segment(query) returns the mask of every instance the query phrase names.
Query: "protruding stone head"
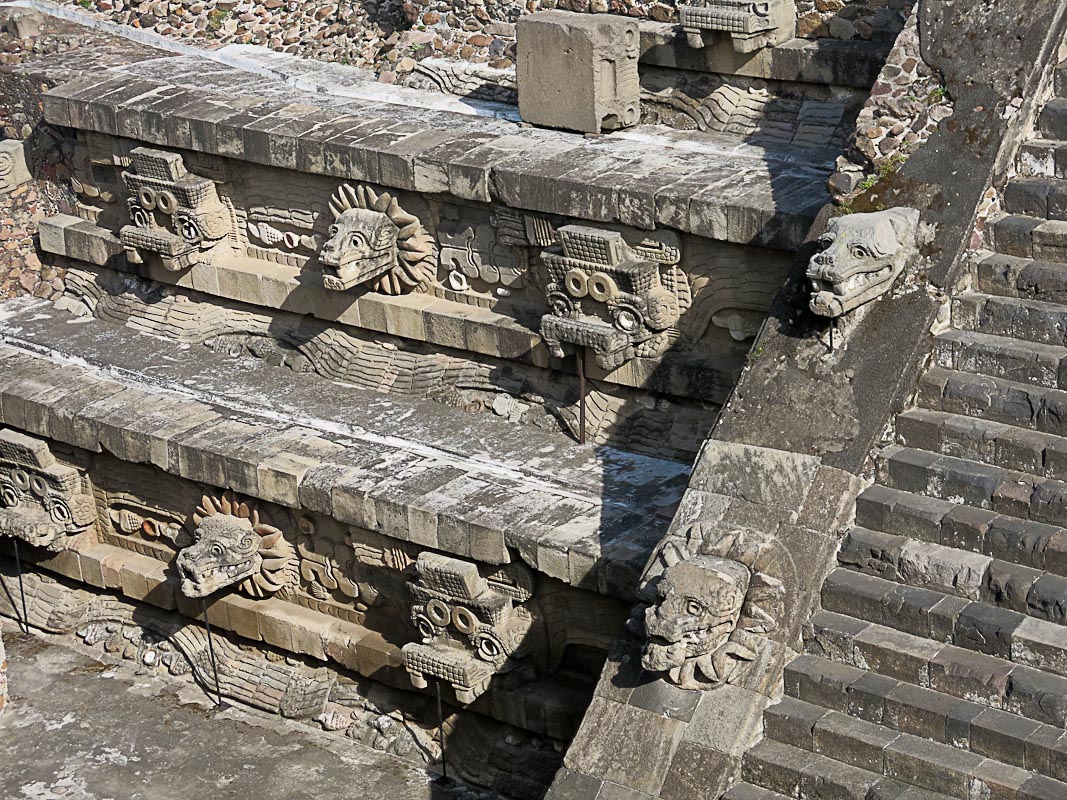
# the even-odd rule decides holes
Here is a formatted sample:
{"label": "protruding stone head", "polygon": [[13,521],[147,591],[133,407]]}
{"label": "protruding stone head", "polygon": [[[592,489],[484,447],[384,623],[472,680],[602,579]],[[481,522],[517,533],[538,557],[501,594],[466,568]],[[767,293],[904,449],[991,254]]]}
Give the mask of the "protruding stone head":
{"label": "protruding stone head", "polygon": [[687,660],[701,657],[711,653],[724,644],[737,625],[750,583],[751,572],[743,563],[714,556],[701,556],[678,562],[664,571],[657,588],[658,601],[646,610],[645,627],[648,638],[641,663],[648,671],[665,672],[681,667]]}
{"label": "protruding stone head", "polygon": [[320,250],[319,259],[324,269],[324,285],[328,288],[338,290],[348,289],[377,277],[396,266],[399,229],[386,213],[362,208],[354,208],[343,212],[329,229],[329,238]]}
{"label": "protruding stone head", "polygon": [[181,589],[186,596],[198,598],[207,596],[221,589],[239,582],[259,572],[263,560],[259,553],[261,537],[254,531],[250,520],[222,514],[205,517],[194,532],[194,544],[180,552],[177,558],[177,567],[182,578]]}
{"label": "protruding stone head", "polygon": [[830,317],[841,316],[887,292],[904,267],[907,260],[916,250],[919,211],[909,208],[897,208],[879,212],[853,214],[831,219],[819,243],[821,250],[811,258],[806,275],[812,283],[811,310],[818,315]]}
{"label": "protruding stone head", "polygon": [[237,585],[242,592],[254,597],[264,597],[274,594],[287,585],[290,571],[295,562],[295,551],[279,529],[260,522],[259,512],[247,503],[239,501],[231,492],[225,492],[222,497],[204,496],[194,520],[197,525],[193,535],[193,543],[178,554],[176,565],[181,576],[182,593],[190,597],[204,597],[229,586]]}

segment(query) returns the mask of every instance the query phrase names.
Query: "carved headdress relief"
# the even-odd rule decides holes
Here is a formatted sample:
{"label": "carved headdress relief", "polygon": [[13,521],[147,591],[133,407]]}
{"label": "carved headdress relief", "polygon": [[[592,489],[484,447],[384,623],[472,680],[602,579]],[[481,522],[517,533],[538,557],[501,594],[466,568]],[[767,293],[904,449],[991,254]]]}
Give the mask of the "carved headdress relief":
{"label": "carved headdress relief", "polygon": [[71,546],[73,537],[90,530],[96,519],[95,506],[91,493],[86,490],[84,474],[76,467],[58,462],[45,441],[10,429],[0,429],[0,535],[10,535],[34,545],[55,551]]}

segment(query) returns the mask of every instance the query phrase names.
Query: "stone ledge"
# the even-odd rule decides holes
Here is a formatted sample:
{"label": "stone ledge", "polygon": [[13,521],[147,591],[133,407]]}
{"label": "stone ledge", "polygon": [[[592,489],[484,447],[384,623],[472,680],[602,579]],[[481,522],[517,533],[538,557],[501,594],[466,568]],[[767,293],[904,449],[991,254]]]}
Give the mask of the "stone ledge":
{"label": "stone ledge", "polygon": [[664,135],[651,128],[596,138],[520,127],[502,120],[420,109],[416,120],[405,106],[352,100],[326,107],[310,105],[284,85],[272,87],[261,76],[232,71],[203,77],[203,59],[175,58],[155,62],[167,77],[146,78],[147,68],[116,69],[101,78],[66,83],[44,95],[45,118],[52,124],[120,136],[170,148],[189,149],[276,167],[483,202],[499,201],[516,208],[601,222],[617,222],[645,229],[668,227],[716,240],[789,250],[797,249],[828,196],[825,184],[830,166],[792,161],[790,154],[752,146],[722,135]]}
{"label": "stone ledge", "polygon": [[[120,242],[110,232],[80,218],[59,214],[39,222],[40,249],[103,269],[94,271],[105,276],[118,272],[133,274],[164,284],[275,311],[309,315],[322,320],[546,368],[562,369],[561,361],[550,354],[537,333],[539,317],[525,325],[512,316],[423,294],[388,296],[370,292],[361,295],[333,292],[301,280],[299,268],[252,260],[208,266],[197,265],[181,273],[130,265]],[[743,365],[743,360],[726,356],[669,353],[657,359],[635,358],[608,373],[595,363],[595,355],[586,353],[586,373],[592,380],[720,403],[724,402]]]}
{"label": "stone ledge", "polygon": [[291,507],[301,506],[385,535],[489,563],[508,563],[515,552],[534,569],[571,585],[631,600],[641,569],[667,525],[666,513],[689,479],[685,465],[632,455],[609,448],[580,447],[565,437],[518,429],[501,420],[471,419],[429,403],[405,403],[365,391],[366,406],[337,408],[335,386],[317,376],[288,374],[259,363],[235,368],[232,360],[90,321],[74,326],[40,302],[8,302],[0,352],[0,422],[93,452],[105,450],[126,461],[152,464],[180,477],[221,487]]}

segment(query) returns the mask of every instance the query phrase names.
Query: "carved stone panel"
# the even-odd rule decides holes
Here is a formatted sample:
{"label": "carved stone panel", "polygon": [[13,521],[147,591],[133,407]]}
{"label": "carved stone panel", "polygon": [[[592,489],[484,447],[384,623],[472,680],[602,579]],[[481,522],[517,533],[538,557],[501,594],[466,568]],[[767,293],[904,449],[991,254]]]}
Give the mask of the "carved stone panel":
{"label": "carved stone panel", "polygon": [[76,537],[92,528],[96,518],[94,501],[84,472],[77,467],[57,461],[46,441],[9,429],[0,429],[0,535],[13,536],[30,544],[56,551],[72,547]]}
{"label": "carved stone panel", "polygon": [[7,194],[32,179],[32,175],[29,166],[27,152],[27,142],[12,139],[0,141],[0,194]]}
{"label": "carved stone panel", "polygon": [[121,228],[120,237],[131,263],[142,263],[147,253],[156,254],[167,271],[181,271],[206,260],[214,249],[232,229],[230,212],[221,202],[212,179],[189,173],[180,154],[140,146],[132,151],[132,164],[121,176],[130,195],[127,203],[131,224]]}
{"label": "carved stone panel", "polygon": [[621,233],[582,226],[566,226],[559,229],[561,246],[543,252],[542,259],[548,270],[550,282],[546,288],[546,297],[552,313],[542,318],[541,336],[554,355],[564,357],[564,344],[592,348],[599,366],[610,371],[637,355],[654,356],[663,353],[668,343],[666,332],[680,317],[679,298],[663,283],[661,263],[678,263],[678,249],[665,242],[652,240],[635,248],[628,244]]}

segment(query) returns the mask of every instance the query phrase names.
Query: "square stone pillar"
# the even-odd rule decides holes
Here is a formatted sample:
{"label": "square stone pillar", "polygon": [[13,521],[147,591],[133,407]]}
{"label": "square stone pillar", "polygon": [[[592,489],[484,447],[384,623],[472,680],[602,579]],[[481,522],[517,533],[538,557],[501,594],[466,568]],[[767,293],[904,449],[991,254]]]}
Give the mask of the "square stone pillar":
{"label": "square stone pillar", "polygon": [[638,68],[640,35],[637,21],[631,18],[606,14],[584,14],[555,10],[530,14],[520,18],[516,33],[518,44],[517,75],[520,116],[524,121],[541,126],[590,133],[619,129],[637,124],[640,118],[640,91]]}

